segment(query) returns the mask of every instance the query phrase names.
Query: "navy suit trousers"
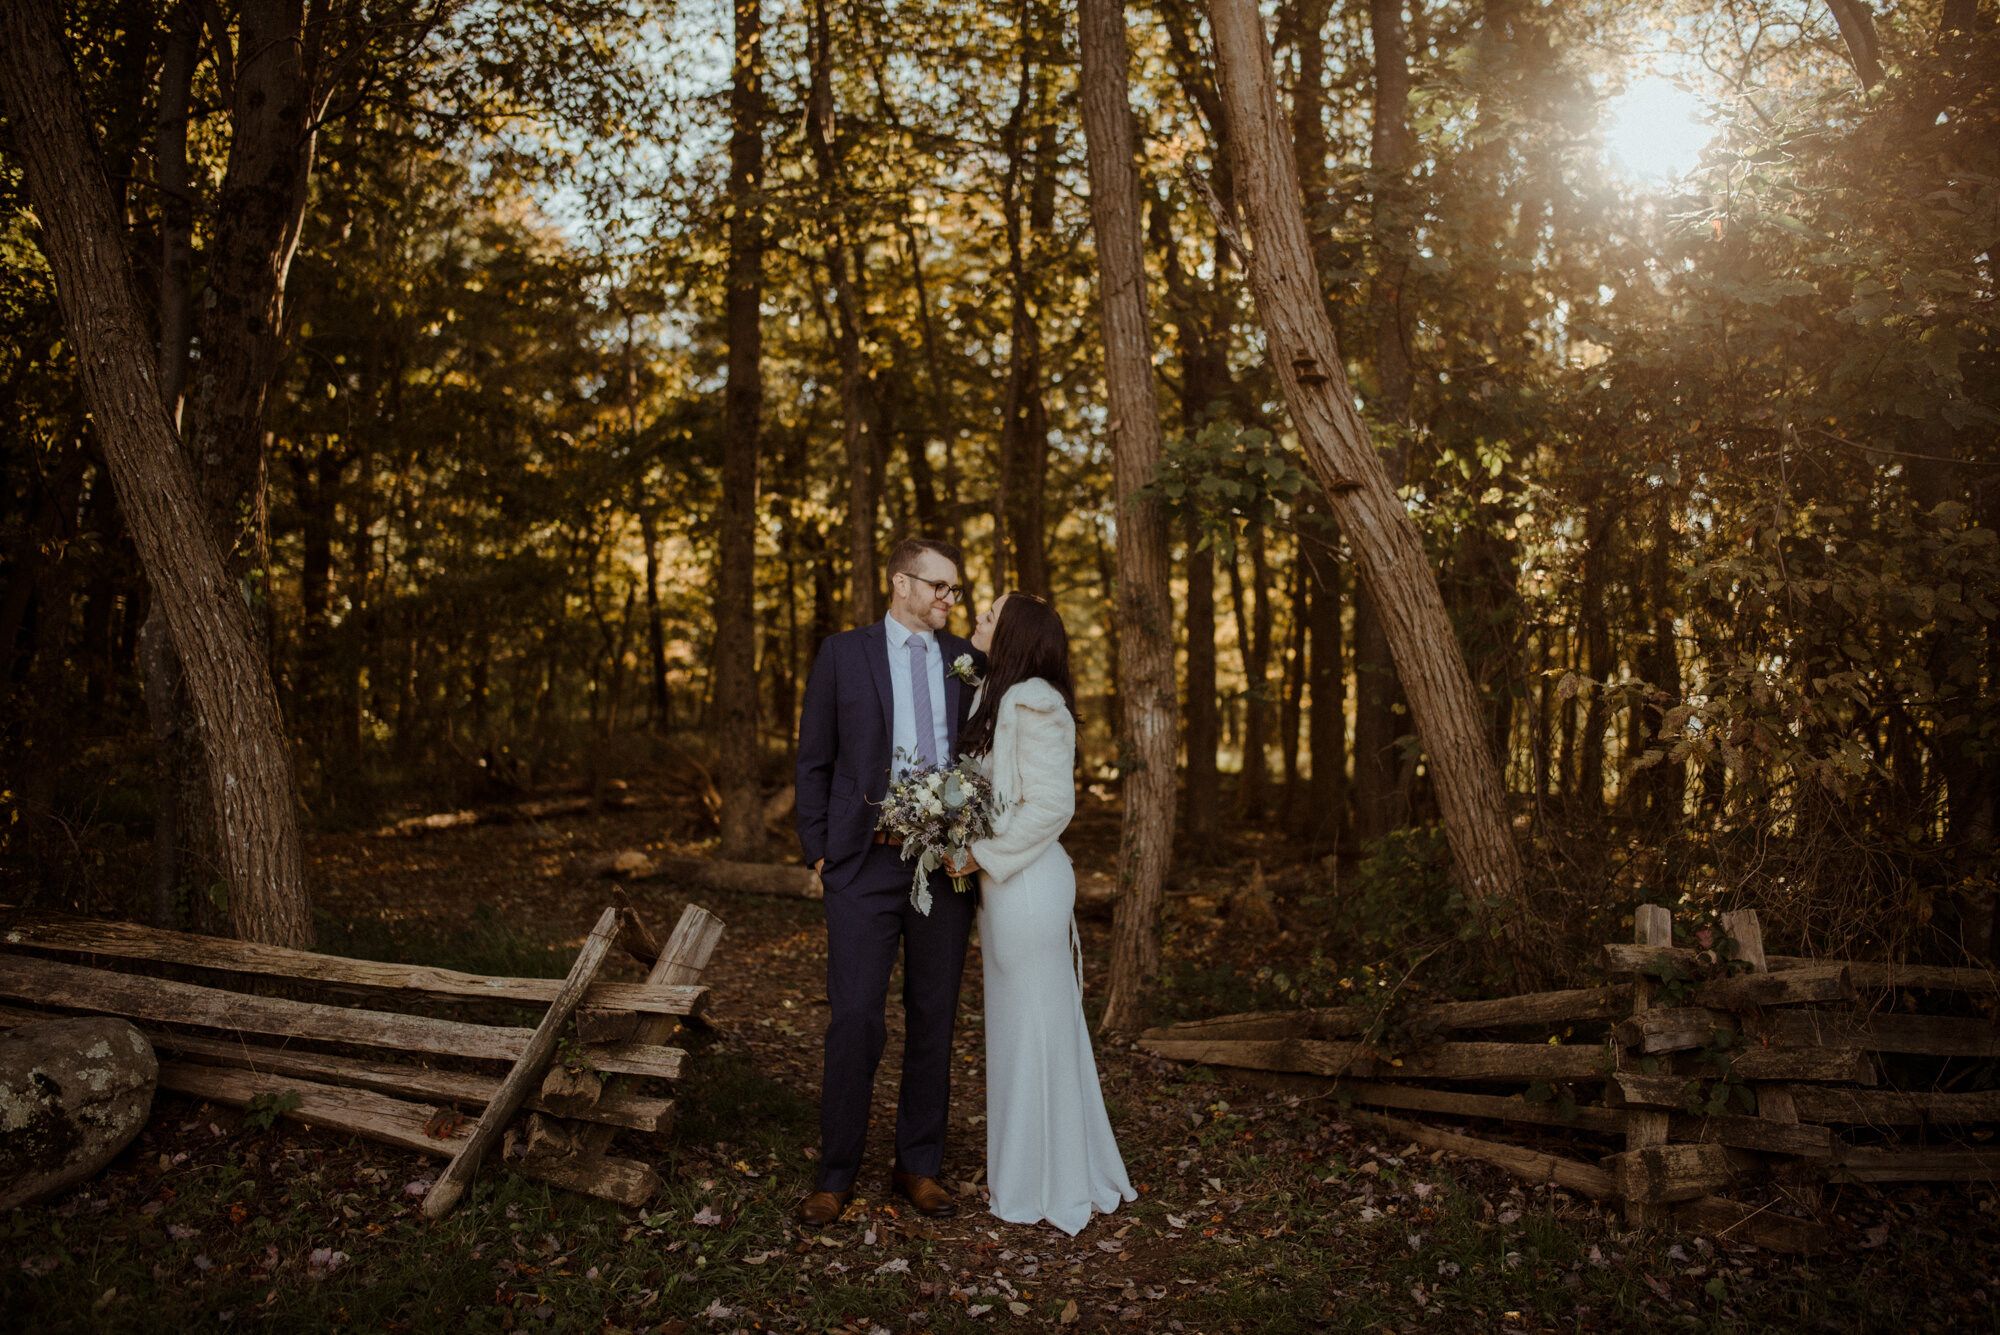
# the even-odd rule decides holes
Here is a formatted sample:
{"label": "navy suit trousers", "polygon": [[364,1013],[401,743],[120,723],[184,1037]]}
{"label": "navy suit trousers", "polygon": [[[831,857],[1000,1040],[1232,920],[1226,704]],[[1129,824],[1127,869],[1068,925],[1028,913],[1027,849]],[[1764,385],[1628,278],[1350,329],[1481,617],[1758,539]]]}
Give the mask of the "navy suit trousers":
{"label": "navy suit trousers", "polygon": [[892,845],[871,845],[855,878],[823,900],[828,933],[828,997],[832,1008],[826,1036],[821,1116],[822,1154],[817,1187],[831,1191],[851,1190],[863,1159],[876,1073],[887,1041],[886,993],[900,943],[904,956],[905,1043],[895,1141],[896,1168],[924,1177],[940,1174],[949,1108],[952,1036],[973,911],[973,894],[953,892],[950,878],[940,871],[929,878],[933,904],[927,917],[909,904],[913,868]]}

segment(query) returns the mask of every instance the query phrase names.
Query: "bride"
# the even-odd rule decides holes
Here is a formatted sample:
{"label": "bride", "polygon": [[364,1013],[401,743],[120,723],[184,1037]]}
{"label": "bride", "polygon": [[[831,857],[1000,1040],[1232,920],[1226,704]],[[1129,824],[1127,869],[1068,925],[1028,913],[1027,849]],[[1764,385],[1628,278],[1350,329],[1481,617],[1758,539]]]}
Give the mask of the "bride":
{"label": "bride", "polygon": [[1066,631],[1053,607],[1033,595],[1013,591],[997,600],[978,621],[971,643],[988,656],[988,672],[961,742],[964,752],[983,757],[1001,804],[993,836],[970,845],[973,864],[981,873],[978,923],[984,969],[987,1069],[987,1151],[992,1214],[1024,1225],[1047,1221],[1073,1236],[1087,1225],[1094,1210],[1110,1214],[1121,1201],[1136,1200],[1106,1113],[1082,1007],[1080,950],[1074,924],[1075,878],[1069,858],[1057,841],[1075,813],[1075,710]]}

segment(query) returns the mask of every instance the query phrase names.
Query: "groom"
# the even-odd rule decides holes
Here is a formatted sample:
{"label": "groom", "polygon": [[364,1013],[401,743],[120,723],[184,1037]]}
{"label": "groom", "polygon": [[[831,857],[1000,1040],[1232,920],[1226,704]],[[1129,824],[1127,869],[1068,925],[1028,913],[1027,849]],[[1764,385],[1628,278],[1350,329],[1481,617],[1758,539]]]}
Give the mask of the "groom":
{"label": "groom", "polygon": [[797,828],[806,859],[821,876],[827,927],[829,1019],[821,1107],[822,1148],[816,1187],[796,1208],[798,1221],[818,1227],[840,1218],[861,1165],[877,1067],[886,1043],[885,1000],[900,941],[904,952],[906,1036],[896,1130],[894,1188],[926,1216],[944,1217],[957,1211],[951,1195],[938,1183],[949,1100],[951,1040],[972,915],[971,895],[955,894],[936,872],[929,916],[910,904],[913,866],[901,860],[898,844],[874,829],[892,777],[907,769],[909,757],[946,764],[956,757],[959,733],[970,709],[972,688],[948,673],[961,654],[985,664],[967,641],[943,632],[954,604],[962,599],[959,550],[949,543],[913,537],[898,545],[888,563],[891,605],[885,620],[827,638],[811,669],[800,720],[796,788]]}

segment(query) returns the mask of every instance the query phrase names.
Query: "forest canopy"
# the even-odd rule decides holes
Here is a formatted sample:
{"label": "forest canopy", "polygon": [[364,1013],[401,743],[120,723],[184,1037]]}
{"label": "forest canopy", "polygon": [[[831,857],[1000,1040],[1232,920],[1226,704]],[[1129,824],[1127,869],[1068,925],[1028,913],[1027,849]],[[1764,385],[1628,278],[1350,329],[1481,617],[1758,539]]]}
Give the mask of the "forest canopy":
{"label": "forest canopy", "polygon": [[[1112,805],[1133,772],[1120,663],[1118,489],[1075,11],[1068,4],[858,0],[293,5],[295,65],[271,73],[256,37],[287,5],[85,0],[63,6],[62,36],[180,438],[272,682],[306,828],[328,829],[672,769],[714,794],[710,822],[681,834],[750,856],[790,855],[761,818],[784,795],[802,686],[821,639],[883,613],[888,551],[913,533],[961,543],[972,612],[1011,587],[1050,596],[1069,623],[1084,721],[1082,783]],[[1644,899],[1755,905],[1772,936],[1801,946],[1991,958],[2000,767],[2000,410],[1993,245],[2000,230],[2000,46],[1991,6],[1966,2],[1297,0],[1264,11],[1320,291],[1362,416],[1435,572],[1503,780],[1532,913],[1580,933]],[[1299,438],[1252,292],[1210,19],[1184,0],[1125,9],[1143,260],[1163,458],[1142,490],[1168,522],[1180,774],[1179,859],[1250,856],[1275,839],[1429,887],[1443,874],[1433,773],[1351,545]],[[15,103],[0,131],[0,803],[0,868],[31,899],[199,917],[227,899],[150,581],[58,294],[50,212],[32,193]],[[264,76],[298,83],[298,120],[261,126],[244,91]]]}

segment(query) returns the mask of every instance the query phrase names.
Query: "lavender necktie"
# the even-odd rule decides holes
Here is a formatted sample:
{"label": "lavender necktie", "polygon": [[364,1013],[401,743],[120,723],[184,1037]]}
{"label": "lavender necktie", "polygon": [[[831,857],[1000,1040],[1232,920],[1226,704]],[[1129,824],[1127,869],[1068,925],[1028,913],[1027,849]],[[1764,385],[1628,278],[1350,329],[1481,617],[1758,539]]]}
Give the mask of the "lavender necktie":
{"label": "lavender necktie", "polygon": [[918,754],[924,765],[935,766],[938,762],[925,641],[919,636],[912,635],[907,641],[910,663],[913,708]]}

